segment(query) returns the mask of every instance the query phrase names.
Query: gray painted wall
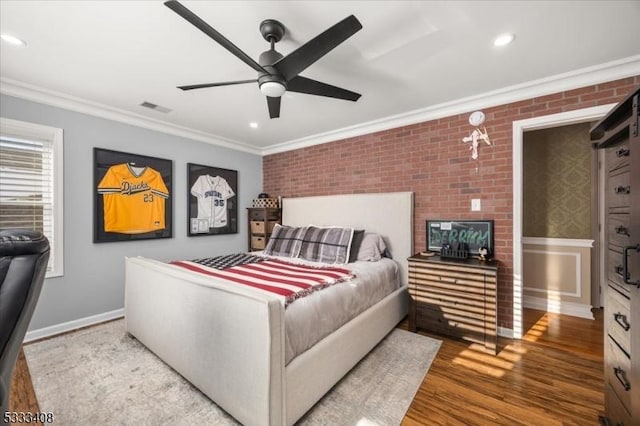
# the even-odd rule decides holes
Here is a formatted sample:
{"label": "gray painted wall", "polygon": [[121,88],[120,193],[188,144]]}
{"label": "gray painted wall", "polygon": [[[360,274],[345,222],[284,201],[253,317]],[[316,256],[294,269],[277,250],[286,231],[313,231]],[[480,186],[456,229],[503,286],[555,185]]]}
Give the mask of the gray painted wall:
{"label": "gray painted wall", "polygon": [[[243,251],[247,249],[247,216],[246,208],[262,189],[262,158],[258,155],[227,149],[209,144],[8,96],[1,95],[0,100],[0,113],[2,117],[60,128],[64,130],[64,276],[46,280],[29,329],[35,330],[124,308],[124,256],[143,256],[162,260],[187,259]],[[93,244],[93,206],[95,191],[93,180],[93,147],[164,158],[173,160],[173,238],[165,239]],[[187,237],[187,167],[188,162],[238,170],[239,233],[235,234],[211,236]]]}

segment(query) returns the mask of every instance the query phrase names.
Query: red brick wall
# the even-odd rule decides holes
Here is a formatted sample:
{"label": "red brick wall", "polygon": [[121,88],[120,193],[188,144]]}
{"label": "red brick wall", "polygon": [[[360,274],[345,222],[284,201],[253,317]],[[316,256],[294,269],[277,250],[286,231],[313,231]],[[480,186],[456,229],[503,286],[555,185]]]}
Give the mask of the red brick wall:
{"label": "red brick wall", "polygon": [[[624,79],[484,109],[486,128],[494,146],[479,146],[479,173],[475,171],[475,162],[470,159],[469,145],[461,143],[461,138],[470,133],[467,113],[267,156],[263,160],[264,191],[273,196],[280,195],[284,197],[375,192],[413,191],[415,204],[414,219],[414,248],[416,252],[425,249],[425,221],[430,218],[475,219],[493,219],[495,223],[495,256],[501,263],[499,278],[499,326],[511,328],[513,316],[512,303],[512,204],[512,122],[518,120],[611,103],[618,102],[640,83],[640,76]],[[482,212],[470,212],[471,198],[481,198]]]}

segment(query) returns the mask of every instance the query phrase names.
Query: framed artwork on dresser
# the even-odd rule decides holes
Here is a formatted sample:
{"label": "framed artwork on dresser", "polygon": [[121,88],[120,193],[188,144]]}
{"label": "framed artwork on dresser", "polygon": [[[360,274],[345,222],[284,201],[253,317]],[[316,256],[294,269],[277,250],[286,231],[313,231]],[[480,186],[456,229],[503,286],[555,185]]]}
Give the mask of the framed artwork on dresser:
{"label": "framed artwork on dresser", "polygon": [[494,220],[426,220],[426,227],[427,251],[440,252],[446,247],[452,248],[463,247],[472,255],[478,255],[482,247],[490,253],[494,252]]}
{"label": "framed artwork on dresser", "polygon": [[237,171],[217,167],[188,163],[187,167],[188,201],[188,236],[230,234],[238,232],[238,215],[237,190],[238,175]]}
{"label": "framed artwork on dresser", "polygon": [[148,239],[172,238],[172,161],[154,157],[98,148],[94,148],[94,181],[93,185],[94,199],[94,243],[129,241]]}

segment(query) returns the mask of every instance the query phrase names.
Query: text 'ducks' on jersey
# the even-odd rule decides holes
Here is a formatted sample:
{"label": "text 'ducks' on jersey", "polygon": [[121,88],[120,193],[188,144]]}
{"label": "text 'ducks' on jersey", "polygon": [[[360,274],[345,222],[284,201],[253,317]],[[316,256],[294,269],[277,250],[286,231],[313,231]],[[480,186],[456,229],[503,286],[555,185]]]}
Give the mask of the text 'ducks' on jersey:
{"label": "text 'ducks' on jersey", "polygon": [[152,168],[148,167],[133,167],[129,164],[125,163],[111,166],[107,171],[98,185],[98,193],[103,195],[104,213],[104,231],[128,234],[135,234],[163,230],[165,226],[165,201],[169,196],[169,192],[160,173]]}

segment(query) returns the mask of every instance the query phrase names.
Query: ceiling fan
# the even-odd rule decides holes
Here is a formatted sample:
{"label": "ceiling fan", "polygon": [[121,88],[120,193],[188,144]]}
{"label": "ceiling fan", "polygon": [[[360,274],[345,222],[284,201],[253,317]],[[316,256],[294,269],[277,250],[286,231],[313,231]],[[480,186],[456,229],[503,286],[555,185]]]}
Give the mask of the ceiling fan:
{"label": "ceiling fan", "polygon": [[260,24],[260,31],[264,39],[270,43],[270,49],[263,52],[257,62],[196,15],[176,0],[170,0],[163,3],[168,7],[259,73],[256,79],[178,86],[182,90],[187,90],[258,82],[262,94],[266,95],[270,119],[280,117],[281,96],[288,91],[346,100],[357,101],[361,94],[298,75],[312,64],[350,37],[363,27],[355,16],[351,15],[323,32],[286,56],[282,55],[274,49],[274,44],[281,40],[285,33],[285,26],[277,20],[267,19]]}

